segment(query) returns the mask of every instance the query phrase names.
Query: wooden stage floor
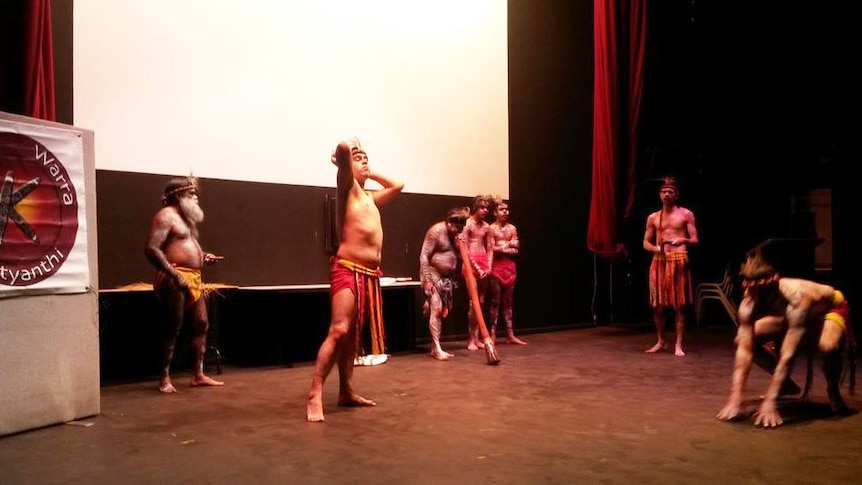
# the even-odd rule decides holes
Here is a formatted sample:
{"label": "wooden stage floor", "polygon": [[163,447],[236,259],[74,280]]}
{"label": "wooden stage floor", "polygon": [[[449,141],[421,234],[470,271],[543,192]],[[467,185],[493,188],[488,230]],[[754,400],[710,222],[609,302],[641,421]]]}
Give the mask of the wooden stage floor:
{"label": "wooden stage floor", "polygon": [[[264,484],[273,483],[409,483],[413,484],[476,483],[722,483],[727,484],[860,483],[862,476],[862,415],[829,416],[823,377],[818,366],[810,404],[788,399],[781,401],[786,424],[770,431],[755,427],[751,419],[728,424],[714,418],[726,399],[734,351],[732,329],[721,327],[690,328],[685,358],[666,353],[647,355],[643,351],[655,342],[650,326],[610,325],[523,335],[529,346],[500,346],[501,365],[487,366],[483,352],[467,352],[462,341],[444,345],[457,356],[447,363],[432,360],[422,349],[397,354],[385,365],[355,368],[356,389],[379,404],[374,408],[336,408],[337,370],[326,381],[326,423],[305,422],[305,402],[311,376],[311,361],[287,367],[226,367],[221,377],[227,384],[221,388],[188,388],[188,372],[175,375],[176,395],[158,395],[155,379],[102,386],[101,415],[77,422],[88,426],[61,424],[0,438],[0,467],[3,483],[71,484],[114,483]],[[755,367],[748,382],[747,403],[753,408],[766,387],[767,375]],[[849,407],[859,410],[862,399],[843,389]],[[794,375],[800,380],[803,366],[798,361]]]}

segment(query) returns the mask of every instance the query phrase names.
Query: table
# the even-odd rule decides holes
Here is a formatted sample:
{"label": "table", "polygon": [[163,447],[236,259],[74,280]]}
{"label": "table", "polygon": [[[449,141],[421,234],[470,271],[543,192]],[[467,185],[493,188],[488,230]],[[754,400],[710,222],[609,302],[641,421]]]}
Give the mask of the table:
{"label": "table", "polygon": [[[154,292],[151,284],[138,283],[118,288],[99,290],[100,378],[102,382],[158,376],[162,366],[161,342],[167,321],[160,303]],[[211,293],[206,303],[210,325],[208,331],[205,364],[214,363],[218,375],[222,370],[222,353],[219,346],[220,337],[221,307],[228,290],[236,287],[231,285],[215,284],[205,284],[204,288]],[[191,360],[189,348],[190,330],[188,325],[184,325],[178,338],[172,368],[189,367]]]}
{"label": "table", "polygon": [[[329,299],[329,284],[314,284],[255,286],[240,286],[208,284],[208,288],[214,290],[207,302],[210,325],[208,340],[207,366],[214,360],[218,372],[223,362],[242,366],[287,365],[297,362],[314,360],[320,344],[328,332],[330,306]],[[161,342],[165,322],[161,307],[150,284],[138,284],[120,288],[99,290],[100,366],[102,382],[158,376],[161,366]],[[385,331],[387,336],[387,351],[392,352],[413,349],[416,345],[416,323],[421,317],[420,282],[410,280],[385,278],[381,280]],[[184,325],[177,344],[173,367],[180,368],[189,364],[188,327]]]}
{"label": "table", "polygon": [[[320,345],[328,333],[330,315],[329,284],[309,284],[305,285],[261,286],[244,286],[231,290],[221,317],[231,322],[224,330],[224,351],[231,363],[242,365],[289,365],[295,362],[315,360]],[[383,299],[384,326],[386,334],[387,352],[392,352],[413,349],[416,345],[416,324],[421,307],[417,299],[420,283],[416,281],[390,281],[382,278],[381,284]]]}

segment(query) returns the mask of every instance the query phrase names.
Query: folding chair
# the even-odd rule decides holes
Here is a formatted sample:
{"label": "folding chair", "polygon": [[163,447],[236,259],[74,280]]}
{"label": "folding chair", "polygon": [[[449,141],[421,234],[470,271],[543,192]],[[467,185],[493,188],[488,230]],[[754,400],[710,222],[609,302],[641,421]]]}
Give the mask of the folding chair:
{"label": "folding chair", "polygon": [[706,300],[718,300],[726,311],[733,322],[737,324],[737,305],[732,298],[732,293],[734,285],[733,274],[731,269],[731,265],[727,264],[722,280],[718,282],[706,282],[698,284],[696,288],[695,314],[697,324],[700,325],[703,314],[703,305]]}

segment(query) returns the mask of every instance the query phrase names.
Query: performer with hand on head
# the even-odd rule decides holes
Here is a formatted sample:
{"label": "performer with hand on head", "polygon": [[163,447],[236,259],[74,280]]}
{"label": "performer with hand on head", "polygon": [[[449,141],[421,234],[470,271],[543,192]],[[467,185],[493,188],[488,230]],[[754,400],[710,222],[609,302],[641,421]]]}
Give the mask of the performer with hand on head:
{"label": "performer with hand on head", "polygon": [[[330,289],[331,317],[328,335],[319,348],[307,401],[307,421],[312,422],[324,422],[323,399],[324,383],[334,365],[338,365],[339,379],[338,406],[374,406],[375,402],[358,395],[353,388],[352,379],[355,361],[367,315],[381,320],[370,324],[382,326],[382,314],[380,292],[380,268],[383,240],[383,231],[379,207],[389,202],[401,192],[404,186],[402,182],[371,170],[368,163],[368,158],[358,139],[354,138],[339,143],[331,160],[338,168],[336,180],[336,227],[339,237],[338,249],[330,264]],[[366,190],[365,185],[368,180],[376,181],[382,188],[374,191]]]}

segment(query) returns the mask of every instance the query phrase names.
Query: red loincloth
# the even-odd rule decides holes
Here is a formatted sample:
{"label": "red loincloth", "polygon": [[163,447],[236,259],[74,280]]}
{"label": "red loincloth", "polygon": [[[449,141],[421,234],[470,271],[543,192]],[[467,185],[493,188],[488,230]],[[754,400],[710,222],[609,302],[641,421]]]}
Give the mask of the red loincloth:
{"label": "red loincloth", "polygon": [[[382,297],[380,283],[381,270],[368,268],[337,256],[331,259],[330,276],[330,294],[334,295],[347,287],[353,292],[356,306],[355,323],[357,330],[358,343],[361,344],[363,326],[367,315],[371,334],[372,354],[385,354],[385,334],[382,309]],[[362,352],[362,346],[357,344],[357,352]]]}
{"label": "red loincloth", "polygon": [[491,276],[500,282],[502,286],[507,287],[514,284],[517,276],[516,265],[515,260],[511,257],[499,255],[495,255],[491,271]]}

